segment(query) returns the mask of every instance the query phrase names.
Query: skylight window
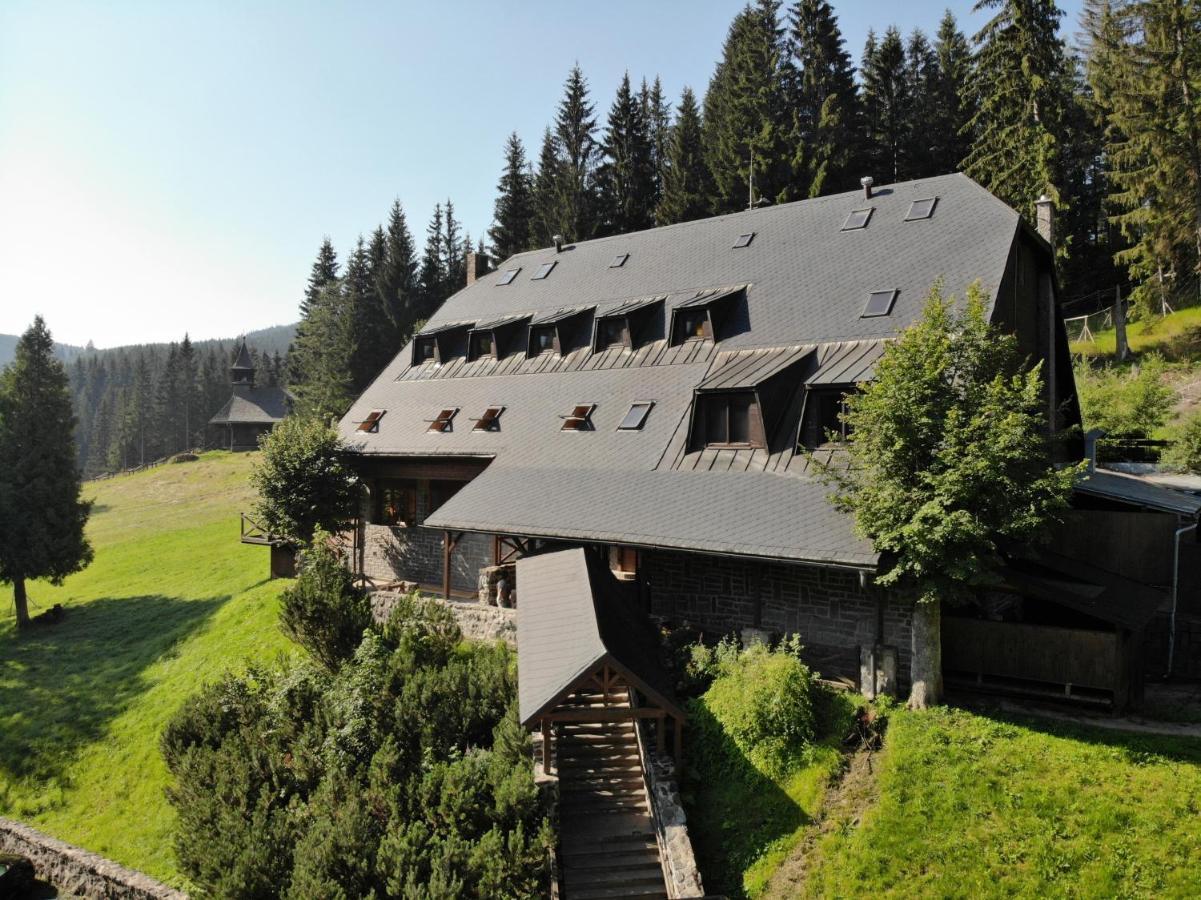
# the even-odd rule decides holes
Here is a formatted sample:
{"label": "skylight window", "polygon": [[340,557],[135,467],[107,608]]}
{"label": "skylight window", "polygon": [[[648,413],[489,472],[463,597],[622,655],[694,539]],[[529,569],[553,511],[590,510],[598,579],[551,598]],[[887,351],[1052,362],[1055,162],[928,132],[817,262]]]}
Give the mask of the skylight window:
{"label": "skylight window", "polygon": [[629,253],[623,253],[615,256],[608,267],[613,268],[621,268],[629,258]]}
{"label": "skylight window", "polygon": [[562,431],[585,431],[592,430],[592,425],[590,417],[592,412],[595,408],[595,404],[581,404],[574,407],[571,414],[563,417]]}
{"label": "skylight window", "polygon": [[847,217],[841,230],[845,231],[862,229],[866,227],[874,210],[874,206],[868,208],[853,210]]}
{"label": "skylight window", "polygon": [[506,407],[500,406],[492,406],[487,408],[482,416],[476,420],[473,431],[499,431],[499,417]]}
{"label": "skylight window", "polygon": [[430,421],[428,432],[448,433],[453,431],[453,420],[458,411],[458,408],[447,408],[441,410],[436,418]]}
{"label": "skylight window", "polygon": [[632,404],[630,409],[619,425],[617,430],[624,430],[629,431],[636,430],[640,430],[643,426],[651,409],[654,405],[653,401],[637,401]]}
{"label": "skylight window", "polygon": [[377,433],[379,429],[379,422],[386,412],[385,410],[372,410],[364,420],[359,423],[357,431],[369,433]]}
{"label": "skylight window", "polygon": [[860,317],[877,317],[889,315],[899,291],[893,288],[889,290],[872,292]]}
{"label": "skylight window", "polygon": [[538,268],[531,278],[531,280],[542,280],[547,278],[556,265],[558,261],[549,261],[551,262],[544,263]]}
{"label": "skylight window", "polygon": [[499,276],[495,284],[499,286],[507,285],[513,282],[521,270],[521,267],[506,270]]}
{"label": "skylight window", "polygon": [[931,218],[937,202],[937,198],[915,199],[910,206],[904,221],[911,221]]}
{"label": "skylight window", "polygon": [[732,246],[735,249],[748,247],[752,242],[756,234],[755,232],[751,232],[740,234]]}

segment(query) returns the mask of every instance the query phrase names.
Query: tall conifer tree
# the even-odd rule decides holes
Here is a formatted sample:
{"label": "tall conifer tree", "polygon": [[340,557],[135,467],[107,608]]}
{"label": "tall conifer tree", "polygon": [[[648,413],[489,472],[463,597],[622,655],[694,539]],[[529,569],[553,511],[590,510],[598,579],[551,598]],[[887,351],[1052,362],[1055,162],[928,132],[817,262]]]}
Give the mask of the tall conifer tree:
{"label": "tall conifer tree", "polygon": [[392,324],[393,352],[411,336],[420,308],[415,245],[400,200],[396,199],[391,207],[386,235],[383,244],[382,264],[378,261],[380,257],[379,236],[373,238],[371,255],[375,262],[375,288],[383,313]]}
{"label": "tall conifer tree", "polygon": [[899,30],[890,26],[879,43],[873,33],[869,32],[862,65],[866,148],[869,172],[878,182],[895,182],[903,179],[908,169],[911,127],[911,95],[904,47]]}
{"label": "tall conifer tree", "polygon": [[652,156],[652,167],[654,174],[654,197],[650,206],[652,210],[659,204],[665,185],[665,178],[671,139],[671,124],[672,108],[663,90],[660,78],[657,75],[648,91],[646,79],[643,79],[640,97],[644,119],[647,124]]}
{"label": "tall conifer tree", "polygon": [[601,233],[624,233],[649,227],[653,222],[655,190],[654,152],[650,137],[644,102],[632,91],[628,71],[623,77],[609,114],[603,145],[603,162],[598,172],[603,208],[599,224]]}
{"label": "tall conifer tree", "polygon": [[532,242],[534,246],[550,246],[555,234],[563,234],[566,230],[560,217],[561,207],[559,200],[560,185],[562,180],[559,148],[557,139],[549,127],[545,130],[539,156],[538,169],[534,179],[533,191],[534,211],[534,224]]}
{"label": "tall conifer tree", "polygon": [[556,218],[567,241],[586,240],[594,235],[597,216],[597,194],[596,173],[599,151],[596,135],[597,125],[586,79],[577,63],[572,69],[567,79],[555,122],[555,132],[559,153]]}
{"label": "tall conifer tree", "polygon": [[337,278],[339,267],[336,253],[330,239],[327,235],[323,240],[316,259],[312,265],[303,300],[300,305],[301,318],[305,317],[311,304],[322,287]]}
{"label": "tall conifer tree", "polygon": [[426,243],[422,258],[419,278],[421,301],[418,319],[423,320],[427,318],[430,312],[438,306],[444,298],[447,281],[447,268],[444,250],[445,244],[443,206],[438,202],[427,228]]}
{"label": "tall conifer tree", "polygon": [[55,357],[52,337],[40,315],[18,341],[14,360],[0,375],[0,582],[12,584],[18,629],[29,625],[27,581],[46,578],[54,585],[90,564],[93,553],[84,531],[92,503],[81,499],[81,486],[73,435],[75,424],[66,370]]}
{"label": "tall conifer tree", "polygon": [[714,196],[714,187],[704,155],[702,123],[695,96],[690,88],[685,87],[682,93],[676,120],[672,130],[664,181],[663,195],[656,212],[656,223],[662,225],[698,219],[710,215]]}
{"label": "tall conifer tree", "polygon": [[515,254],[531,249],[533,245],[534,212],[533,182],[523,144],[515,131],[507,139],[505,149],[505,166],[496,189],[498,193],[494,208],[494,220],[488,234],[494,253],[500,262]]}
{"label": "tall conifer tree", "polygon": [[932,116],[928,128],[931,147],[931,164],[936,174],[944,174],[959,170],[970,149],[971,137],[967,130],[967,124],[974,115],[975,105],[969,88],[973,63],[971,51],[966,37],[959,28],[953,14],[948,9],[940,22],[934,48],[937,64],[937,74],[932,107]]}

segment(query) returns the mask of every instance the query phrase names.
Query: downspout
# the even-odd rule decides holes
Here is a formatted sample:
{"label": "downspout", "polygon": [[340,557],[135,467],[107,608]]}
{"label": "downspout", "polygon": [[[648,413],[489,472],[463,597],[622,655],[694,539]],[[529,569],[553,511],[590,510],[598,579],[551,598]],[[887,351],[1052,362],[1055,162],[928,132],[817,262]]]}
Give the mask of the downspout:
{"label": "downspout", "polygon": [[1182,536],[1186,533],[1197,529],[1199,523],[1195,523],[1176,529],[1174,539],[1174,560],[1173,567],[1172,600],[1169,637],[1168,662],[1166,677],[1170,678],[1173,670],[1176,632],[1176,623],[1179,587],[1179,571],[1180,541]]}

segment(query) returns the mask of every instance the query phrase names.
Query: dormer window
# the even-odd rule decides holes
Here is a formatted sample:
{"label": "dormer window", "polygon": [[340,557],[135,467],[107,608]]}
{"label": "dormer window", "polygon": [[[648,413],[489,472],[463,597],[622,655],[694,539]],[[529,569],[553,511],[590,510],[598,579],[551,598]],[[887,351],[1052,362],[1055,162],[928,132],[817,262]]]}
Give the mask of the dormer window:
{"label": "dormer window", "polygon": [[499,419],[505,408],[502,406],[492,406],[487,408],[482,416],[476,420],[473,431],[480,432],[499,431]]}
{"label": "dormer window", "polygon": [[593,430],[590,416],[595,408],[595,404],[580,404],[575,406],[570,414],[563,417],[562,431],[588,431]]}
{"label": "dormer window", "polygon": [[414,346],[414,365],[419,365],[435,358],[435,337],[418,337]]}
{"label": "dormer window", "polygon": [[735,391],[701,395],[698,399],[698,427],[695,432],[702,438],[705,447],[724,448],[762,448],[766,446],[763,423],[755,391]]}
{"label": "dormer window", "polygon": [[814,449],[826,446],[844,444],[850,432],[849,426],[843,421],[847,408],[845,397],[848,388],[810,388],[806,394],[801,430],[801,444],[808,449]]}
{"label": "dormer window", "polygon": [[360,422],[356,430],[359,432],[370,433],[378,433],[380,420],[385,414],[386,410],[372,410],[365,419]]}
{"label": "dormer window", "polygon": [[469,360],[474,360],[486,356],[494,356],[494,336],[492,331],[473,331],[470,336],[469,351]]}
{"label": "dormer window", "polygon": [[449,433],[453,431],[453,420],[458,411],[458,408],[446,408],[441,410],[436,418],[430,421],[428,432],[445,433]]}
{"label": "dormer window", "polygon": [[697,339],[704,339],[710,336],[709,331],[708,309],[699,309],[681,310],[676,319],[676,328],[673,337],[673,342],[678,344],[688,340]]}
{"label": "dormer window", "polygon": [[591,315],[596,307],[583,307],[565,308],[538,316],[530,322],[527,341],[527,356],[534,357],[553,349],[558,355],[565,356],[579,347],[588,345],[593,337]]}
{"label": "dormer window", "polygon": [[599,351],[616,346],[624,346],[625,340],[625,318],[602,318],[597,321],[597,333],[595,350]]}
{"label": "dormer window", "polygon": [[672,311],[670,336],[672,345],[678,345],[691,340],[706,340],[715,342],[722,339],[724,326],[728,319],[735,299],[745,293],[746,286],[702,289],[674,307]]}
{"label": "dormer window", "polygon": [[530,345],[529,349],[530,355],[539,355],[544,352],[555,350],[555,338],[556,330],[554,325],[530,328]]}

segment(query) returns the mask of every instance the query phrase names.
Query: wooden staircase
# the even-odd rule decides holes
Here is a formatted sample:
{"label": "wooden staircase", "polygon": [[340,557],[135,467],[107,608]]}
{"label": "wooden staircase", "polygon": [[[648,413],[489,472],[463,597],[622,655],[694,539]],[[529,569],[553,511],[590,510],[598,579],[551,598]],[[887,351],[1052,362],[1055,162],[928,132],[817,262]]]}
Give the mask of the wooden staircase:
{"label": "wooden staircase", "polygon": [[[564,900],[599,900],[603,898],[667,898],[659,850],[643,777],[633,721],[597,723],[569,722],[558,725],[555,751],[560,788],[561,872]],[[601,693],[579,692],[571,699],[570,708],[605,708]],[[610,699],[608,709],[617,705]]]}

